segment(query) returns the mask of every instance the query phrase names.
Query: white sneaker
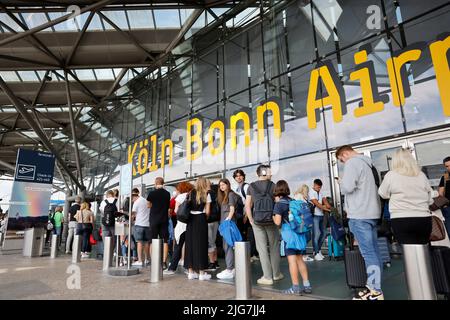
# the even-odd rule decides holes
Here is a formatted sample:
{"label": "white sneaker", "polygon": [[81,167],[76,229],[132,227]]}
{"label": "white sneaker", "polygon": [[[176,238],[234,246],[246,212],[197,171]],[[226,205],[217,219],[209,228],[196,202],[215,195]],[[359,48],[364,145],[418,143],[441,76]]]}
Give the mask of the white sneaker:
{"label": "white sneaker", "polygon": [[306,255],[304,256],[303,257],[303,261],[308,262],[314,261],[314,259],[307,255]]}
{"label": "white sneaker", "polygon": [[318,253],[323,260],[325,258],[322,254],[320,250],[319,253]]}
{"label": "white sneaker", "polygon": [[257,283],[261,285],[273,285],[273,281],[272,279],[268,279],[264,278],[264,276],[262,277],[261,278],[257,280]]}
{"label": "white sneaker", "polygon": [[191,280],[197,279],[199,278],[199,274],[194,272],[192,273],[188,273],[188,279]]}
{"label": "white sneaker", "polygon": [[144,266],[150,266],[150,261],[149,260],[145,260],[145,264],[142,266],[146,267]]}
{"label": "white sneaker", "polygon": [[143,263],[140,261],[136,261],[132,263],[132,267],[133,266],[143,267]]}
{"label": "white sneaker", "polygon": [[235,276],[235,269],[232,270],[226,269],[221,272],[217,274],[217,278],[220,279],[233,279]]}
{"label": "white sneaker", "polygon": [[323,256],[322,256],[318,253],[314,256],[314,260],[318,261],[322,261],[324,259]]}
{"label": "white sneaker", "polygon": [[199,280],[202,281],[210,280],[211,278],[211,274],[205,273],[199,275]]}
{"label": "white sneaker", "polygon": [[178,262],[178,266],[183,266],[184,264],[184,260],[181,260]]}
{"label": "white sneaker", "polygon": [[251,262],[259,261],[260,259],[256,256],[252,256],[250,259]]}
{"label": "white sneaker", "polygon": [[167,269],[165,270],[163,270],[163,275],[168,275],[166,276],[174,275],[175,273],[175,271]]}
{"label": "white sneaker", "polygon": [[281,273],[277,276],[274,276],[273,279],[275,281],[279,281],[283,279],[284,279],[284,275],[280,272]]}

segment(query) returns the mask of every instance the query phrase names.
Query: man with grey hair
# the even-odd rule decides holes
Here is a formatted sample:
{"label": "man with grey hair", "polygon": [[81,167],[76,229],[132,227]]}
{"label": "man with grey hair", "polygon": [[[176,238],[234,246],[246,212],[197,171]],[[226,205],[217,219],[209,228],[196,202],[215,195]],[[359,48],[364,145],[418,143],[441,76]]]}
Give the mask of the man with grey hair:
{"label": "man with grey hair", "polygon": [[77,196],[75,200],[75,203],[70,207],[69,212],[68,237],[67,235],[66,244],[66,254],[67,254],[71,253],[72,249],[72,242],[77,226],[77,222],[75,218],[75,215],[80,208],[81,198]]}

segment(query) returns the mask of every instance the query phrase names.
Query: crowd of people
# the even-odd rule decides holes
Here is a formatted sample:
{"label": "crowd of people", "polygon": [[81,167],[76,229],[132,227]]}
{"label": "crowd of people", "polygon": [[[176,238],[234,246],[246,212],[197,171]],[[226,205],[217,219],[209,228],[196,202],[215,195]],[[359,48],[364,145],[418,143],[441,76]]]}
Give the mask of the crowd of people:
{"label": "crowd of people", "polygon": [[[128,246],[132,246],[133,266],[144,267],[149,264],[152,239],[161,238],[164,242],[163,265],[165,275],[176,274],[179,265],[183,266],[189,280],[211,280],[210,272],[219,269],[217,241],[219,226],[227,221],[235,225],[244,239],[250,242],[251,261],[260,261],[262,275],[256,282],[261,285],[271,285],[285,277],[280,270],[281,251],[287,257],[292,286],[283,291],[287,294],[308,294],[314,291],[308,275],[307,261],[323,261],[322,248],[326,234],[324,219],[333,208],[331,201],[322,192],[323,182],[315,178],[310,189],[307,185],[291,186],[284,180],[271,182],[272,174],[270,165],[260,164],[256,171],[257,181],[247,184],[244,170],[238,169],[233,174],[237,187],[234,191],[228,179],[222,179],[214,186],[207,178],[199,177],[195,182],[183,181],[178,183],[172,195],[165,189],[163,177],[155,178],[155,188],[144,198],[136,187],[131,193],[133,230],[131,236],[121,236],[122,256],[126,259]],[[371,159],[357,152],[349,145],[338,148],[336,158],[344,164],[343,175],[337,179],[345,199],[344,210],[350,231],[364,259],[368,277],[366,288],[356,293],[355,300],[384,300],[381,282],[383,266],[377,244],[377,228],[382,210],[379,197],[389,200],[389,210],[393,234],[400,244],[429,244],[431,229],[431,217],[429,207],[433,202],[434,194],[429,182],[409,150],[399,150],[393,155],[392,168],[385,176],[381,184]],[[69,211],[69,230],[66,245],[66,253],[70,253],[73,234],[83,234],[82,257],[89,254],[89,238],[95,226],[95,218],[88,203],[80,203],[82,199],[77,199]],[[99,207],[102,218],[102,236],[115,236],[114,225],[116,217],[122,215],[128,219],[128,202],[120,211],[117,205],[118,191],[109,190]],[[311,228],[293,234],[289,228],[293,219],[290,207],[291,201],[296,201],[309,209],[312,216]],[[231,279],[235,278],[234,247],[223,238],[223,254],[226,262],[222,270],[216,274],[218,279]],[[450,172],[450,156],[444,159],[446,173],[441,180],[439,194],[450,199],[450,185],[448,176]],[[53,216],[56,234],[60,234],[60,227],[63,221],[58,212]],[[449,206],[442,208],[448,233],[450,221]],[[176,218],[179,212],[188,210],[188,219],[182,222]],[[313,257],[306,255],[306,244],[312,241]],[[294,247],[290,245],[292,236],[305,245]],[[373,273],[374,267],[378,272]]]}

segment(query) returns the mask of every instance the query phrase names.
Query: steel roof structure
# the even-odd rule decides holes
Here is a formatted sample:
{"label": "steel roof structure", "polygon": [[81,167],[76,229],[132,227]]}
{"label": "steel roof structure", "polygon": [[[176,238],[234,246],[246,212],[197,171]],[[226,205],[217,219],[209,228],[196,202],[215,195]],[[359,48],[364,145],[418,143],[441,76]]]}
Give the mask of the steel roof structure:
{"label": "steel roof structure", "polygon": [[[53,152],[57,158],[57,172],[55,188],[74,192],[101,187],[126,153],[126,142],[114,129],[121,122],[114,118],[114,109],[125,107],[119,102],[130,97],[130,91],[127,85],[135,77],[143,74],[150,80],[163,74],[168,62],[180,57],[176,48],[186,40],[195,37],[198,31],[221,26],[228,20],[259,4],[255,1],[189,1],[177,2],[165,0],[157,1],[129,0],[86,0],[70,1],[62,0],[42,1],[0,0],[0,174],[13,172],[18,148],[22,147]],[[127,117],[140,119],[140,111],[127,111]]]}

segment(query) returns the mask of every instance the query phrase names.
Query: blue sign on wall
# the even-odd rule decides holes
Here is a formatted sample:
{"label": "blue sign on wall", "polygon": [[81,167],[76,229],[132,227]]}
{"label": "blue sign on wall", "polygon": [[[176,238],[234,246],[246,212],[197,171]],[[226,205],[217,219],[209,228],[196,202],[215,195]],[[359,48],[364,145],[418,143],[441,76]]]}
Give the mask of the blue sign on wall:
{"label": "blue sign on wall", "polygon": [[52,184],[53,178],[53,174],[55,161],[55,157],[53,154],[39,151],[28,150],[24,149],[20,149],[18,155],[16,167],[16,172],[15,181],[31,182],[48,184]]}

